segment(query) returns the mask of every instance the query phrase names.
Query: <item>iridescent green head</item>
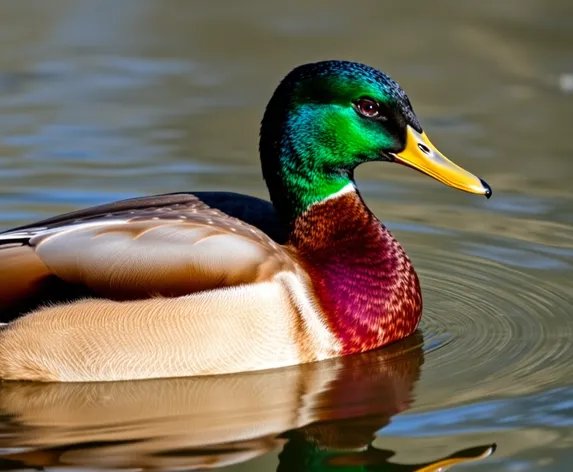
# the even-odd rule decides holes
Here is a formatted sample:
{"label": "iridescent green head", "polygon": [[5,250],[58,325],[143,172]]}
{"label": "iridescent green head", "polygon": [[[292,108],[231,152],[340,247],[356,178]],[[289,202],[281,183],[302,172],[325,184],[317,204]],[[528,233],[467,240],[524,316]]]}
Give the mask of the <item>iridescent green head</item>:
{"label": "iridescent green head", "polygon": [[260,150],[263,174],[269,188],[272,201],[279,212],[285,219],[291,221],[306,210],[309,206],[334,194],[353,182],[353,171],[359,164],[370,161],[387,161],[405,163],[451,186],[475,193],[490,195],[491,191],[486,183],[460,168],[447,159],[433,146],[424,133],[407,96],[397,83],[380,71],[363,64],[343,61],[326,61],[299,66],[289,73],[278,86],[266,109],[261,125]]}

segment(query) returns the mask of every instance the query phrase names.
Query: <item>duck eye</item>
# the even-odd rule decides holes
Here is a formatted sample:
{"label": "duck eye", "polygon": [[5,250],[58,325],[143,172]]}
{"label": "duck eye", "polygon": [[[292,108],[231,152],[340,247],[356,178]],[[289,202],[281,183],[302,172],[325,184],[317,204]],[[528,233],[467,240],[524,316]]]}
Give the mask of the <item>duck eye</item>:
{"label": "duck eye", "polygon": [[363,98],[356,101],[355,103],[355,107],[359,114],[367,118],[378,118],[380,114],[380,108],[379,104],[375,101],[371,99],[367,98]]}

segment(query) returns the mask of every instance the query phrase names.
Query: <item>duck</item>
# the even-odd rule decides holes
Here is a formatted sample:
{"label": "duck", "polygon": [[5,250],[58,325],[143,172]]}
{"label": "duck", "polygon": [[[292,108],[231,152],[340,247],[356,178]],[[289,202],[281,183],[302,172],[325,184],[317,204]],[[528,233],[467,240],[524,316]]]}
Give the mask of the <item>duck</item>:
{"label": "duck", "polygon": [[219,375],[279,368],[374,350],[411,336],[419,325],[423,306],[419,278],[403,247],[364,202],[354,178],[355,167],[368,162],[397,163],[410,167],[458,190],[489,197],[493,193],[488,183],[451,161],[434,146],[422,128],[406,93],[390,76],[369,65],[345,60],[328,60],[295,66],[278,84],[264,111],[259,132],[259,152],[263,176],[271,201],[229,192],[183,192],[127,199],[71,212],[0,233],[0,313],[4,323],[0,330],[0,379],[5,381],[92,382]]}

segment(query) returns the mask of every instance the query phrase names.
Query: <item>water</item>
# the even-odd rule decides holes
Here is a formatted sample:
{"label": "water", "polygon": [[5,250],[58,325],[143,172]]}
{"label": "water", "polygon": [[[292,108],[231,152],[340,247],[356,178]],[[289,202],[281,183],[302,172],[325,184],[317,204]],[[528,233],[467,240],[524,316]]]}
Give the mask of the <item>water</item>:
{"label": "water", "polygon": [[423,285],[425,308],[420,334],[388,349],[351,358],[269,372],[208,379],[187,379],[99,385],[4,385],[0,391],[0,468],[7,469],[46,467],[85,469],[154,467],[188,469],[219,466],[231,471],[415,470],[434,461],[435,469],[459,462],[453,469],[480,471],[568,471],[573,457],[573,190],[573,144],[568,138],[573,115],[573,5],[566,0],[444,1],[404,0],[400,2],[301,0],[280,3],[262,1],[91,0],[3,1],[0,5],[0,219],[4,228],[81,207],[132,196],[183,190],[230,190],[267,198],[256,154],[258,122],[275,85],[290,68],[307,61],[334,58],[357,60],[379,66],[405,87],[429,136],[447,156],[488,181],[495,193],[491,200],[456,192],[410,170],[391,165],[371,164],[357,171],[358,184],[372,209],[385,221],[411,255]]}

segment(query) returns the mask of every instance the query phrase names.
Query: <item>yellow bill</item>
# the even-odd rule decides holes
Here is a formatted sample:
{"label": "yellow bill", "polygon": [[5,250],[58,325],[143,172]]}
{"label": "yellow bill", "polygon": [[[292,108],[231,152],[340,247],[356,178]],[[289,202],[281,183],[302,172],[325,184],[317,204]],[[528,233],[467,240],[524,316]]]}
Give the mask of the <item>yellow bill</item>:
{"label": "yellow bill", "polygon": [[420,468],[412,469],[416,472],[444,472],[453,466],[459,464],[477,461],[491,456],[498,446],[494,445],[489,446],[482,451],[480,451],[480,447],[466,449],[441,460],[425,465]]}
{"label": "yellow bill", "polygon": [[425,133],[419,133],[408,125],[407,132],[406,146],[404,150],[398,153],[392,155],[398,163],[411,167],[451,187],[456,188],[471,193],[485,195],[488,199],[492,195],[492,191],[490,187],[486,182],[455,164],[443,155],[431,142],[428,138]]}

